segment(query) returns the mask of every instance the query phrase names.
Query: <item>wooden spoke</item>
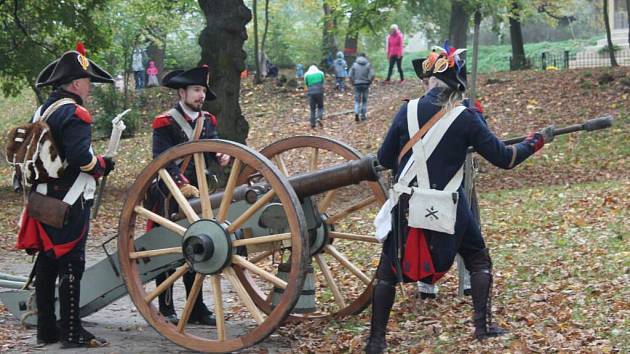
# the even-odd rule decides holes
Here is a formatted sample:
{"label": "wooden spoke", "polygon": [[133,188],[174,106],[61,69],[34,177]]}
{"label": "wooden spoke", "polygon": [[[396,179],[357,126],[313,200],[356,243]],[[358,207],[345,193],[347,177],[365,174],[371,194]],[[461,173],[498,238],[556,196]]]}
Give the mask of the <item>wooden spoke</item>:
{"label": "wooden spoke", "polygon": [[275,195],[275,191],[272,189],[265,194],[235,220],[230,225],[227,230],[229,233],[234,232],[240,228],[248,219],[262,207],[266,205]]}
{"label": "wooden spoke", "polygon": [[213,295],[215,307],[216,327],[217,328],[218,340],[222,341],[226,339],[225,324],[224,311],[222,301],[222,292],[220,282],[220,275],[210,275],[210,281],[212,288]]}
{"label": "wooden spoke", "polygon": [[239,159],[234,159],[234,161],[230,173],[219,209],[217,217],[217,222],[221,223],[226,220],[227,213],[231,204],[234,190],[236,185],[238,175],[239,175],[241,163]]}
{"label": "wooden spoke", "polygon": [[322,213],[323,213],[327,210],[330,205],[336,194],[336,190],[331,190],[326,193],[324,197],[320,202],[318,206],[318,210]]}
{"label": "wooden spoke", "polygon": [[242,257],[237,255],[232,255],[232,262],[243,267],[244,268],[249,270],[256,274],[260,275],[261,277],[278,286],[284,289],[287,287],[287,282],[266,271]]}
{"label": "wooden spoke", "polygon": [[205,275],[196,272],[194,281],[189,294],[188,294],[184,309],[179,320],[177,327],[177,332],[183,333],[185,327],[189,319],[195,303],[200,292],[203,282]]}
{"label": "wooden spoke", "polygon": [[169,190],[178,204],[181,211],[186,215],[188,222],[193,223],[199,220],[198,216],[195,212],[192,207],[182,193],[179,188],[166,169],[163,168],[159,170],[158,174]]}
{"label": "wooden spoke", "polygon": [[346,306],[344,299],[332,275],[332,273],[325,260],[323,254],[315,254],[315,258],[319,267],[321,270],[328,285],[339,308],[345,308]]}
{"label": "wooden spoke", "polygon": [[309,164],[310,171],[315,171],[317,168],[319,156],[319,149],[315,147],[313,150]]}
{"label": "wooden spoke", "polygon": [[142,206],[136,206],[134,209],[135,212],[141,216],[142,216],[179,235],[182,236],[186,233],[186,228],[159,215],[150,211]]}
{"label": "wooden spoke", "polygon": [[190,269],[187,263],[174,270],[176,271],[167,278],[158,286],[150,293],[146,296],[144,300],[148,303],[150,302],[163,292],[169,287],[186,272]]}
{"label": "wooden spoke", "polygon": [[232,267],[228,267],[224,269],[224,275],[232,285],[236,292],[238,296],[243,303],[248,309],[257,323],[260,324],[264,322],[264,318],[262,314],[253,301],[241,283]]}
{"label": "wooden spoke", "polygon": [[285,176],[289,176],[289,174],[285,163],[281,155],[282,154],[279,154],[273,157],[273,161],[279,169]]}
{"label": "wooden spoke", "polygon": [[286,240],[291,238],[291,233],[280,233],[282,234],[277,234],[265,236],[260,236],[251,238],[235,240],[232,244],[236,247],[243,246],[259,244],[274,242]]}
{"label": "wooden spoke", "polygon": [[372,204],[377,201],[376,196],[372,196],[358,202],[358,203],[342,211],[337,214],[330,216],[326,221],[327,224],[333,224],[345,217],[354,212],[362,209]]}
{"label": "wooden spoke", "polygon": [[148,258],[151,257],[172,254],[182,254],[182,247],[171,247],[173,248],[168,248],[152,250],[133,252],[129,253],[129,258],[134,259]]}
{"label": "wooden spoke", "polygon": [[262,260],[272,255],[273,255],[274,251],[264,251],[248,260],[252,263],[257,263]]}
{"label": "wooden spoke", "polygon": [[206,175],[206,165],[204,155],[203,153],[194,153],[194,160],[196,173],[199,189],[200,195],[200,199],[202,214],[202,218],[207,219],[211,219],[214,217],[209,197],[209,192],[207,180]]}
{"label": "wooden spoke", "polygon": [[324,246],[325,251],[332,255],[336,259],[351,272],[367,285],[371,284],[371,279],[365,275],[362,271],[353,264],[340,252],[336,248],[331,245]]}
{"label": "wooden spoke", "polygon": [[348,233],[334,232],[330,232],[329,235],[330,237],[334,238],[359,241],[373,243],[379,243],[379,242],[375,237]]}

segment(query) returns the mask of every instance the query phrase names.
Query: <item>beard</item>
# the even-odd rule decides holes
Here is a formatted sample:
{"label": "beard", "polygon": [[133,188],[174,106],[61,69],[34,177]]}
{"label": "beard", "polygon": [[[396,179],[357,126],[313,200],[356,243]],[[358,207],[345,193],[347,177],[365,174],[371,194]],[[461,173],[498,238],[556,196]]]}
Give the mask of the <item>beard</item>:
{"label": "beard", "polygon": [[193,101],[186,100],[184,103],[188,108],[192,110],[197,112],[201,112],[203,106],[204,100],[202,99]]}

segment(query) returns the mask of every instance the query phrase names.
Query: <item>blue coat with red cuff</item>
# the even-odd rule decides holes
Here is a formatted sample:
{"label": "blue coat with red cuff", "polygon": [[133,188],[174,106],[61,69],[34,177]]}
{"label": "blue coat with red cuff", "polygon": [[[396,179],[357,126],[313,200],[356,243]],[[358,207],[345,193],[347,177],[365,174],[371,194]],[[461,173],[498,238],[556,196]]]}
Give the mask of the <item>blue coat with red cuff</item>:
{"label": "blue coat with red cuff", "polygon": [[[152,125],[153,129],[152,144],[152,153],[154,158],[170,148],[179,144],[190,141],[173,117],[166,112],[154,118]],[[192,158],[183,176],[179,172],[179,166],[174,162],[170,163],[166,168],[169,173],[178,184],[189,182],[196,186],[196,176],[194,164],[194,160]],[[203,126],[199,139],[218,139],[216,118],[208,112],[202,110],[201,114],[205,117]],[[185,114],[179,103],[174,108],[183,116],[194,131],[196,123],[197,122]],[[210,156],[214,159],[216,157]]]}
{"label": "blue coat with red cuff", "polygon": [[[542,146],[542,135],[536,134],[519,144],[507,146],[492,133],[478,109],[468,108],[451,124],[427,162],[427,166],[431,188],[442,191],[465,161],[468,147],[472,146],[483,157],[495,166],[505,169],[510,169],[521,163]],[[482,250],[485,246],[479,226],[472,214],[462,184],[458,189],[459,198],[454,236],[423,229],[436,273],[446,272],[452,264],[456,254]],[[391,169],[397,181],[401,172],[411,155],[411,150],[398,162],[398,156],[404,145],[410,140],[407,122],[407,104],[405,103],[398,112],[378,152],[378,159],[381,165]],[[436,87],[420,99],[418,107],[418,119],[420,128],[442,108],[435,104],[441,89]],[[391,259],[395,259],[396,251],[395,237],[388,237],[384,245],[384,252]],[[399,211],[399,215],[406,215],[407,205],[400,205],[404,209]],[[406,220],[400,220],[401,230],[406,230]],[[406,237],[408,232],[401,232]]]}
{"label": "blue coat with red cuff", "polygon": [[[63,199],[81,171],[92,164],[96,163],[95,156],[91,150],[91,127],[92,119],[90,113],[81,105],[82,101],[80,97],[62,89],[58,89],[52,93],[42,107],[41,112],[45,111],[52,103],[63,98],[72,98],[77,104],[66,104],[58,108],[46,121],[49,126],[60,157],[67,165],[61,178],[54,179],[47,183],[47,196]],[[74,257],[84,258],[84,248],[89,228],[89,218],[92,201],[81,197],[71,207],[64,227],[60,229],[41,223],[29,217],[26,212],[22,217],[18,248],[25,248],[20,246],[20,242],[26,242],[26,244],[39,244],[38,249],[55,258],[71,253]],[[36,190],[37,184],[34,184],[32,190]]]}

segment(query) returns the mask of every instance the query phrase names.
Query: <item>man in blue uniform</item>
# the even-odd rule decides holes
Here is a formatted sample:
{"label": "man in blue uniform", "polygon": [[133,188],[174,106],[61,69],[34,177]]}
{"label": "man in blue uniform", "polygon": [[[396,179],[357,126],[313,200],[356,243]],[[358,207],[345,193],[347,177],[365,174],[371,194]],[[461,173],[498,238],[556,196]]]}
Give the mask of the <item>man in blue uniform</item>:
{"label": "man in blue uniform", "polygon": [[[367,353],[382,353],[386,347],[385,334],[390,311],[395,297],[395,284],[401,280],[434,283],[450,268],[457,253],[461,255],[471,275],[471,293],[474,311],[473,320],[475,329],[474,336],[480,340],[506,332],[490,323],[490,298],[492,283],[492,262],[477,223],[466,200],[461,184],[457,190],[458,200],[453,234],[408,227],[409,195],[402,194],[392,211],[394,231],[390,232],[385,242],[376,275],[372,304],[371,331],[365,348]],[[514,168],[553,139],[553,128],[549,127],[538,133],[534,133],[521,143],[506,147],[490,130],[479,115],[470,108],[465,108],[450,125],[426,162],[430,189],[442,191],[463,165],[468,147],[472,146],[483,157],[496,166],[506,169]],[[428,93],[418,101],[417,116],[419,127],[424,125],[441,110],[447,111],[460,105],[467,83],[460,73],[465,69],[458,56],[459,52],[446,46],[439,52],[433,52],[426,58],[413,60],[414,69],[420,78],[428,81]],[[407,117],[408,104],[404,104],[397,114],[378,153],[379,163],[390,169],[398,182],[404,167],[412,154],[411,149],[398,159],[403,148],[410,140]],[[408,255],[409,243],[412,239],[416,241],[416,258],[400,260],[399,254]],[[420,276],[409,280],[408,273],[414,268]]]}
{"label": "man in blue uniform", "polygon": [[[153,122],[153,154],[154,158],[173,146],[189,141],[201,139],[214,139],[218,138],[216,118],[208,112],[202,110],[203,103],[207,100],[213,100],[217,96],[208,88],[208,67],[204,65],[190,70],[175,70],[166,75],[163,80],[163,85],[178,91],[179,101],[172,109],[156,117]],[[173,162],[166,169],[177,184],[186,198],[199,197],[199,192],[197,188],[197,180],[194,163],[191,158],[187,166]],[[153,191],[151,209],[163,215],[167,216],[176,211],[177,207],[175,202],[166,202],[169,198],[169,193],[165,186],[159,185]],[[215,325],[216,321],[212,313],[204,303],[201,293],[197,298],[188,322],[209,325]],[[159,307],[160,313],[173,323],[177,324],[178,320],[172,300],[172,286],[159,296]],[[187,294],[190,292],[194,279],[194,273],[188,272],[183,276]],[[229,155],[218,153],[211,157],[221,165],[225,167],[229,162]],[[157,286],[163,282],[168,275],[164,273],[155,278]],[[148,229],[154,226],[150,222]]]}
{"label": "man in blue uniform", "polygon": [[[69,51],[46,67],[39,75],[36,82],[36,87],[53,86],[53,91],[32,119],[37,121],[49,107],[53,107],[46,120],[63,166],[63,174],[56,178],[49,178],[46,182],[34,181],[31,192],[62,200],[70,206],[62,227],[57,228],[39,221],[26,212],[22,216],[19,240],[30,238],[37,241],[39,254],[35,267],[35,279],[37,314],[37,342],[43,344],[53,343],[61,340],[63,347],[87,347],[100,346],[106,343],[103,339],[97,338],[82,327],[79,311],[80,283],[85,267],[85,245],[88,234],[90,209],[93,200],[96,180],[101,176],[107,175],[114,167],[113,161],[93,153],[91,146],[91,115],[82,105],[90,94],[91,82],[114,83],[111,75],[87,58],[83,44],[79,43],[76,51]],[[55,284],[58,277],[59,284],[60,322],[56,324],[55,307]]]}

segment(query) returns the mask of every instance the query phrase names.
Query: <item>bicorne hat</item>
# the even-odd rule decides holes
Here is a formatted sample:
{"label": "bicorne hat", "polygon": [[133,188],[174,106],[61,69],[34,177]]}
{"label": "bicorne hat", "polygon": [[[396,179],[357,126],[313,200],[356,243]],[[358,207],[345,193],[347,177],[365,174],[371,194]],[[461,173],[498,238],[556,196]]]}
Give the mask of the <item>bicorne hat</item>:
{"label": "bicorne hat", "polygon": [[109,83],[115,82],[110,74],[91,60],[86,57],[86,51],[82,42],[78,42],[75,51],[69,51],[65,53],[58,59],[50,63],[41,71],[36,80],[36,87],[41,87],[51,85],[55,87],[72,81],[77,79],[86,78],[90,78],[92,82]]}
{"label": "bicorne hat", "polygon": [[202,65],[204,66],[194,68],[187,70],[174,70],[165,75],[162,81],[163,86],[174,89],[185,88],[191,85],[197,85],[205,87],[207,91],[205,96],[207,101],[216,99],[216,95],[209,87],[209,70],[207,65]]}
{"label": "bicorne hat", "polygon": [[465,91],[467,83],[466,80],[466,70],[464,62],[458,55],[462,53],[467,49],[457,49],[449,46],[447,40],[443,48],[438,46],[434,46],[432,52],[425,58],[416,59],[412,61],[415,72],[420,79],[424,79],[433,76],[441,80],[445,83],[452,89],[458,91]]}

